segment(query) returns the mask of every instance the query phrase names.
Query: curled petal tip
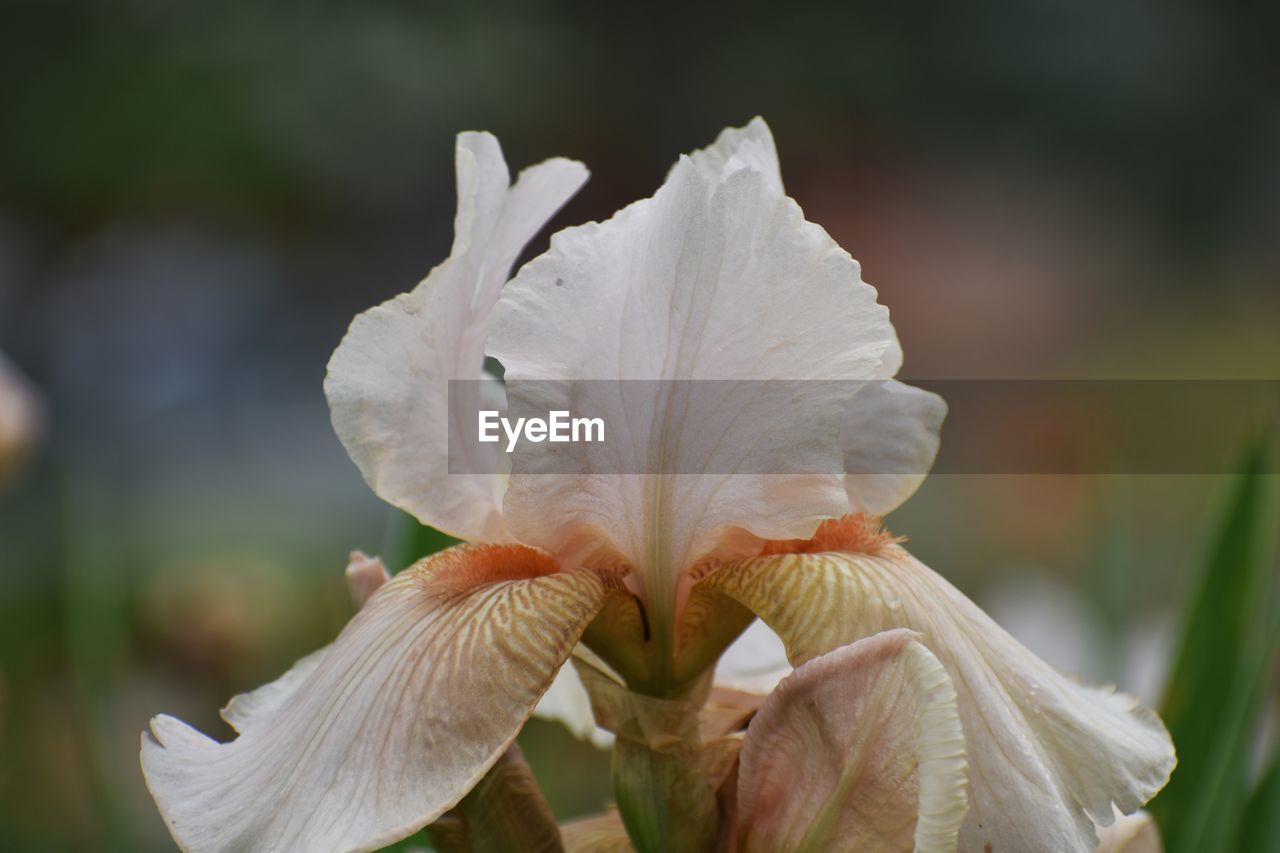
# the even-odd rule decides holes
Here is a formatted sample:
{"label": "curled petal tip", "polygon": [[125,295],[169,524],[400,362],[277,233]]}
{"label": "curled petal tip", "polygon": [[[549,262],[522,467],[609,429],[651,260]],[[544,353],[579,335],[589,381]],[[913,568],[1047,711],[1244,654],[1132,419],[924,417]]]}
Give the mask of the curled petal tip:
{"label": "curled petal tip", "polygon": [[390,579],[390,574],[378,557],[369,557],[359,550],[351,552],[345,574],[349,592],[354,606],[357,610],[363,607],[370,597]]}

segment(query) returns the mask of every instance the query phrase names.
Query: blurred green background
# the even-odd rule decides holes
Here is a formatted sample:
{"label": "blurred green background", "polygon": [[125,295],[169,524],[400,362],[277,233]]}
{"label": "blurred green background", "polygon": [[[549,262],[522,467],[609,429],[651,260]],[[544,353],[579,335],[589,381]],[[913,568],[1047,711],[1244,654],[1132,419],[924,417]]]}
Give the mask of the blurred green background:
{"label": "blurred green background", "polygon": [[[368,491],[331,431],[320,386],[326,361],[354,313],[410,287],[449,251],[453,210],[452,137],[463,128],[495,131],[514,169],[556,154],[584,160],[594,177],[553,226],[600,218],[654,190],[676,155],[710,142],[720,128],[764,114],[777,136],[788,191],[857,258],[890,307],[914,378],[1280,378],[1280,53],[1274,49],[1280,6],[1239,2],[986,0],[962,4],[848,2],[720,5],[563,3],[27,2],[7,0],[0,35],[0,346],[42,390],[50,419],[40,450],[0,499],[0,850],[173,849],[137,769],[138,738],[151,714],[169,712],[218,737],[231,736],[216,709],[330,639],[350,615],[341,570],[352,547],[383,554],[396,569],[410,559],[402,522]],[[1043,657],[1090,680],[1114,682],[1158,705],[1234,482],[1223,476],[933,477],[889,525]],[[605,757],[536,721],[521,740],[557,811],[564,817],[598,810],[609,798]],[[1244,775],[1256,779],[1270,750],[1275,693],[1257,674],[1249,726],[1211,723],[1243,741]],[[1275,526],[1274,504],[1246,501],[1256,527]],[[1275,576],[1274,556],[1262,556],[1263,577]],[[1256,671],[1275,666],[1270,642]]]}

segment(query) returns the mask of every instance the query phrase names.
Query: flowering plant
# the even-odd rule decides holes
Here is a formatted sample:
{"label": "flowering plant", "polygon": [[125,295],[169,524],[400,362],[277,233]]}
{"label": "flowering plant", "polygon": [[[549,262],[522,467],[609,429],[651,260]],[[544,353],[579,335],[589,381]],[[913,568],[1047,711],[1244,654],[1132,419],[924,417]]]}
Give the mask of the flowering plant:
{"label": "flowering plant", "polygon": [[[936,454],[945,405],[936,396],[894,381],[903,356],[887,313],[851,258],[785,194],[770,130],[758,119],[677,162],[656,194],[603,221],[564,230],[508,283],[518,253],[588,176],[581,164],[557,158],[525,170],[513,185],[495,138],[462,133],[457,148],[458,205],[452,254],[415,289],[357,317],[330,362],[325,387],[337,433],[374,492],[422,521],[467,541],[389,578],[381,563],[357,555],[348,570],[359,611],[333,644],[222,711],[240,735],[220,744],[167,715],[155,718],[141,745],[145,778],[176,841],[190,850],[372,850],[426,827],[445,849],[1085,851],[1149,839],[1140,817],[1125,821],[1100,839],[1095,828],[1137,810],[1165,784],[1176,760],[1163,724],[1129,696],[1075,684],[1035,657],[882,528],[880,519],[913,494]],[[617,467],[551,474],[506,469],[498,446],[476,445],[468,453],[496,455],[450,471],[449,431],[475,428],[449,383],[475,398],[501,390],[482,381],[486,356],[499,360],[509,383],[548,380],[823,380],[807,408],[721,416],[699,473]],[[617,812],[557,829],[512,741],[533,712],[560,717],[580,733],[612,744]],[[640,419],[603,391],[592,403],[628,433],[612,452],[638,460],[669,459],[700,428],[677,396],[657,393]],[[794,469],[750,474],[733,463],[744,447],[805,457]]]}

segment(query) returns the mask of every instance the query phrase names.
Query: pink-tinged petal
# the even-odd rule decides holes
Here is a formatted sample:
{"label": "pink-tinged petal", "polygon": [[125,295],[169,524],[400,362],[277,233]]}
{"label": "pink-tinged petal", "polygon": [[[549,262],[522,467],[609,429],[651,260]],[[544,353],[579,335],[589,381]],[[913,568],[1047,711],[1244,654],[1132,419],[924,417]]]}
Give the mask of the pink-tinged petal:
{"label": "pink-tinged petal", "polygon": [[475,398],[492,392],[477,382],[459,383],[451,407],[448,380],[481,380],[490,312],[522,248],[587,178],[583,165],[555,158],[523,171],[513,187],[497,139],[485,133],[459,134],[456,156],[458,199],[452,254],[414,289],[357,316],[330,362],[324,386],[336,433],[374,491],[383,499],[411,513],[422,522],[469,541],[499,541],[508,537],[501,516],[503,482],[498,445],[463,443],[458,453],[482,456],[455,459],[455,474],[450,474],[449,429],[475,431],[474,420],[458,421],[482,408]]}
{"label": "pink-tinged petal", "polygon": [[242,734],[222,745],[169,716],[156,716],[142,746],[142,766],[150,789],[174,837],[185,850],[374,850],[416,831],[459,802],[507,748],[600,605],[612,580],[585,571],[559,572],[548,556],[523,546],[459,547],[428,558],[382,586],[334,642],[294,683],[229,712]]}
{"label": "pink-tinged petal", "polygon": [[0,486],[15,471],[28,454],[40,431],[42,419],[42,408],[32,387],[0,352]]}
{"label": "pink-tinged petal", "polygon": [[1116,811],[1113,822],[1109,827],[1098,826],[1099,845],[1093,853],[1163,853],[1164,848],[1158,828],[1149,814],[1143,810],[1127,815]]}
{"label": "pink-tinged petal", "polygon": [[1096,845],[1094,822],[1110,823],[1113,803],[1125,812],[1135,811],[1163,787],[1176,762],[1169,735],[1157,717],[1131,697],[1110,690],[1085,687],[1065,677],[1021,646],[961,593],[897,545],[882,542],[863,553],[820,552],[773,555],[726,565],[708,575],[701,583],[730,596],[754,611],[784,639],[792,662],[799,664],[860,638],[897,627],[914,629],[945,667],[957,691],[970,765],[970,811],[961,833],[961,851],[1015,850],[1021,853],[1091,851]]}
{"label": "pink-tinged petal", "polygon": [[799,666],[766,700],[749,726],[739,755],[737,838],[743,851],[799,850],[942,853],[953,851],[967,808],[965,746],[953,687],[940,662],[906,629],[881,633],[839,648]]}
{"label": "pink-tinged petal", "polygon": [[893,380],[864,383],[853,399],[842,425],[841,440],[845,453],[845,485],[851,512],[883,517],[906,501],[923,482],[938,452],[941,426],[947,411],[946,403],[937,395]]}
{"label": "pink-tinged petal", "polygon": [[716,665],[714,681],[716,686],[752,694],[767,695],[793,670],[787,657],[785,647],[780,638],[763,622],[757,619],[726,649]]}
{"label": "pink-tinged petal", "polygon": [[[567,229],[554,236],[550,251],[524,266],[496,305],[488,352],[504,364],[513,407],[536,394],[529,408],[556,408],[600,417],[617,438],[571,448],[582,457],[581,473],[524,473],[549,470],[527,462],[548,445],[520,445],[503,509],[517,538],[564,556],[603,538],[612,556],[642,574],[646,600],[668,610],[679,574],[701,558],[735,544],[758,548],[760,538],[808,537],[823,518],[843,515],[848,504],[843,485],[840,422],[860,383],[845,381],[882,378],[884,355],[897,342],[885,308],[876,303],[876,290],[861,281],[858,264],[776,187],[775,175],[749,164],[762,156],[731,153],[731,146],[762,148],[764,138],[750,128],[722,137],[715,153],[680,160],[654,197],[632,204],[606,222]],[[618,384],[615,380],[833,380],[752,384],[659,382]],[[527,380],[593,380],[597,383],[523,383]],[[738,473],[746,459],[762,473]],[[807,398],[795,406],[802,384]]]}

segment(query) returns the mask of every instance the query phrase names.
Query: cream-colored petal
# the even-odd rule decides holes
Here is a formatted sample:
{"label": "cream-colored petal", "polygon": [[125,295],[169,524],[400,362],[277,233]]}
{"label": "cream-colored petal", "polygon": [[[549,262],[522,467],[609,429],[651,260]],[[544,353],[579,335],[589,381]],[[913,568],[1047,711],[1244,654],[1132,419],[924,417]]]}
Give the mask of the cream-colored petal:
{"label": "cream-colored petal", "polygon": [[[504,363],[512,407],[556,408],[599,416],[617,439],[572,448],[581,456],[581,473],[549,474],[534,461],[549,445],[518,446],[504,510],[517,538],[566,556],[583,543],[605,538],[620,561],[640,572],[650,604],[669,610],[681,571],[736,539],[735,530],[766,538],[810,535],[821,520],[846,511],[838,425],[859,384],[847,380],[882,378],[884,354],[897,340],[874,289],[860,280],[859,265],[775,186],[769,172],[747,166],[721,169],[682,158],[654,197],[629,206],[606,222],[567,229],[554,236],[549,252],[527,264],[504,291],[495,310],[488,352]],[[833,380],[828,382],[674,383],[666,380]],[[552,385],[548,380],[607,380]],[[621,385],[616,380],[664,380]],[[744,459],[757,470],[740,474]]]}
{"label": "cream-colored petal", "polygon": [[780,638],[763,622],[757,619],[726,649],[716,665],[714,680],[716,686],[749,693],[768,695],[793,669],[787,657],[785,647]]}
{"label": "cream-colored petal", "polygon": [[589,697],[575,668],[571,663],[566,663],[560,669],[550,687],[540,700],[533,713],[538,718],[561,723],[578,739],[585,740],[600,749],[610,749],[614,740],[613,734],[597,725],[593,716]]}
{"label": "cream-colored petal", "polygon": [[487,133],[459,134],[456,157],[458,201],[452,254],[414,289],[357,316],[330,361],[324,387],[336,433],[374,491],[382,498],[412,514],[423,522],[463,539],[494,542],[508,538],[501,514],[503,460],[495,444],[458,443],[451,475],[449,430],[475,431],[475,424],[463,415],[478,410],[483,386],[480,382],[458,383],[451,401],[448,380],[481,380],[490,312],[522,248],[584,181],[588,173],[580,163],[556,158],[525,170],[513,187],[497,140]]}
{"label": "cream-colored petal", "polygon": [[142,764],[148,785],[175,839],[186,850],[301,851],[375,849],[409,835],[455,805],[507,748],[600,605],[610,581],[588,571],[560,572],[545,554],[520,546],[461,546],[428,558],[381,587],[325,653],[298,675],[299,684],[285,685],[254,706],[230,711],[242,734],[231,742],[220,744],[169,716],[156,716],[142,746]]}
{"label": "cream-colored petal", "polygon": [[1098,826],[1099,845],[1093,853],[1163,853],[1164,849],[1158,827],[1147,812],[1141,811],[1126,815],[1116,810],[1113,824],[1106,827]]}
{"label": "cream-colored petal", "polygon": [[775,144],[770,130],[762,118],[756,116],[745,127],[724,129],[712,145],[691,153],[690,158],[697,169],[712,179],[721,181],[742,168],[760,173],[769,188],[780,194],[784,191]]}
{"label": "cream-colored petal", "polygon": [[941,427],[948,407],[938,395],[891,380],[864,382],[851,403],[841,429],[841,439],[845,454],[845,485],[851,512],[883,517],[907,500],[923,482],[938,452]]}
{"label": "cream-colored petal", "polygon": [[243,733],[260,721],[270,719],[272,714],[315,673],[331,646],[326,646],[297,660],[290,669],[276,679],[251,691],[234,696],[220,711],[220,716],[239,733]]}
{"label": "cream-colored petal", "polygon": [[1094,821],[1110,822],[1113,802],[1123,811],[1135,811],[1164,785],[1175,763],[1173,747],[1160,719],[1132,698],[1108,689],[1087,688],[1065,677],[1026,650],[951,585],[896,545],[879,543],[872,553],[797,553],[763,557],[724,566],[701,581],[749,606],[783,638],[796,665],[857,639],[900,626],[916,630],[945,667],[957,691],[969,757],[971,809],[962,830],[960,849],[1057,853],[1094,850]]}
{"label": "cream-colored petal", "polygon": [[948,853],[956,848],[957,836],[967,808],[965,748],[954,689],[940,662],[909,631],[898,629],[860,640],[804,663],[778,685],[751,722],[741,748],[738,781],[738,836],[744,851],[814,850],[871,853],[912,850],[922,853]]}

